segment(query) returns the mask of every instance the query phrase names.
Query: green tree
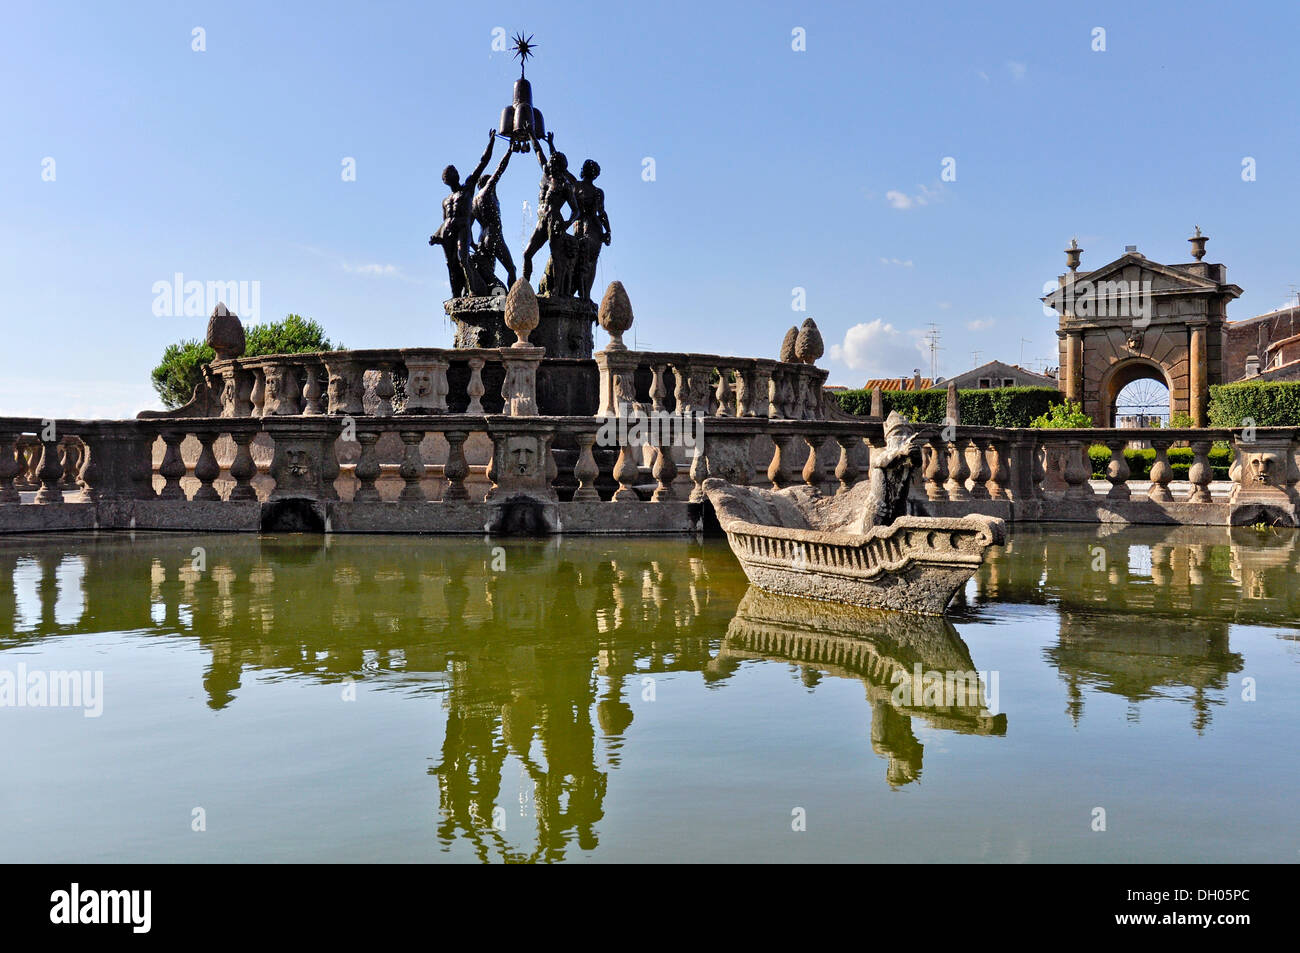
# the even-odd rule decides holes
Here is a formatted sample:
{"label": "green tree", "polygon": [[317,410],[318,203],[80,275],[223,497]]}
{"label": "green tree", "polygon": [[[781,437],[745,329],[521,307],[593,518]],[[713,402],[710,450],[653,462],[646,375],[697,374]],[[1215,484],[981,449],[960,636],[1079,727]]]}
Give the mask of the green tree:
{"label": "green tree", "polygon": [[[203,381],[202,367],[215,359],[215,352],[201,340],[189,339],[168,346],[151,374],[153,385],[166,408],[173,409],[183,406],[192,398],[195,387]],[[315,321],[290,312],[281,322],[245,326],[246,356],[251,357],[272,354],[300,353],[344,349],[344,344],[332,345],[322,327]]]}
{"label": "green tree", "polygon": [[1094,426],[1092,418],[1083,411],[1081,405],[1067,400],[1060,404],[1051,404],[1047,412],[1033,419],[1030,426],[1034,428],[1043,429],[1087,428]]}

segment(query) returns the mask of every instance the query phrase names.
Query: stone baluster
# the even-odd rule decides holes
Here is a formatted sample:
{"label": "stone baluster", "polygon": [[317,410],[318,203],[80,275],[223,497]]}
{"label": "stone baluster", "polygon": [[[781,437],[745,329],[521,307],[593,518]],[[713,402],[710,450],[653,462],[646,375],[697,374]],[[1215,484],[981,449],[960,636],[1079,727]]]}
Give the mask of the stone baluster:
{"label": "stone baluster", "polygon": [[990,469],[990,475],[986,484],[991,500],[1011,500],[1010,485],[1010,473],[1007,461],[1008,451],[1006,442],[1000,438],[992,437],[985,440],[985,457]]}
{"label": "stone baluster", "polygon": [[736,382],[736,416],[741,417],[749,417],[760,416],[756,412],[755,408],[758,398],[754,377],[754,369],[751,364],[735,368]]}
{"label": "stone baluster", "polygon": [[965,501],[973,498],[966,486],[966,481],[972,475],[966,459],[963,441],[955,440],[948,443],[948,480],[946,484],[949,499],[953,501]]}
{"label": "stone baluster", "polygon": [[1187,502],[1200,503],[1208,503],[1212,501],[1212,495],[1209,486],[1212,479],[1212,470],[1208,458],[1211,442],[1207,440],[1192,440],[1190,444],[1193,454],[1193,462],[1189,471],[1189,480],[1191,487]]}
{"label": "stone baluster", "polygon": [[158,495],[160,499],[179,500],[187,499],[181,484],[181,479],[186,475],[187,471],[180,448],[185,435],[181,432],[173,431],[166,431],[161,435],[165,445],[165,453],[158,472],[166,479],[164,486]]}
{"label": "stone baluster", "polygon": [[[670,434],[661,433],[655,448],[657,455],[653,465],[652,472],[657,484],[652,496],[652,502],[662,502],[678,499],[673,484],[679,471],[672,455],[673,441]],[[666,424],[663,429],[668,429]]]}
{"label": "stone baluster", "polygon": [[237,431],[230,434],[236,447],[236,453],[230,467],[230,473],[235,482],[228,495],[229,501],[244,501],[257,499],[256,491],[251,482],[257,471],[256,464],[251,453],[251,444],[255,437],[254,432],[244,431]]}
{"label": "stone baluster", "polygon": [[805,436],[803,439],[808,448],[808,455],[805,461],[801,474],[804,483],[811,487],[818,488],[823,481],[823,477],[818,459],[818,451],[826,438],[819,436]]}
{"label": "stone baluster", "polygon": [[427,502],[427,497],[421,485],[425,469],[419,446],[424,436],[423,431],[409,431],[403,430],[398,433],[404,445],[404,456],[398,472],[405,484],[399,495],[399,500],[403,502]]}
{"label": "stone baluster", "polygon": [[215,432],[199,432],[196,436],[200,444],[200,453],[195,465],[194,474],[199,481],[200,485],[193,495],[192,500],[220,500],[220,496],[213,483],[220,474],[220,468],[213,449],[213,445],[219,434]]}
{"label": "stone baluster", "polygon": [[470,399],[465,413],[481,415],[485,412],[480,400],[486,392],[482,379],[482,372],[485,365],[485,359],[478,356],[468,358],[468,364],[470,371],[470,377],[467,387],[467,393]]}
{"label": "stone baluster", "polygon": [[392,401],[396,391],[392,376],[392,367],[390,363],[384,362],[377,367],[378,377],[374,390],[377,401],[375,416],[380,417],[389,417],[394,415],[394,409]]}
{"label": "stone baluster", "polygon": [[580,483],[573,496],[573,502],[598,502],[601,498],[595,487],[595,482],[599,475],[599,469],[594,456],[593,448],[596,438],[596,433],[584,432],[574,435],[580,452],[573,473]]}
{"label": "stone baluster", "polygon": [[927,499],[934,501],[947,501],[949,497],[945,484],[948,477],[948,456],[945,442],[940,435],[927,436],[926,449],[926,458],[923,472]]}
{"label": "stone baluster", "polygon": [[690,503],[701,503],[706,498],[701,485],[708,476],[707,462],[703,450],[704,445],[702,441],[696,446],[688,472],[693,485],[689,498]]}
{"label": "stone baluster", "polygon": [[1169,485],[1172,479],[1173,471],[1168,459],[1168,450],[1172,441],[1165,439],[1152,439],[1152,444],[1156,455],[1149,475],[1150,485],[1148,491],[1148,499],[1157,502],[1171,502],[1173,498]]}
{"label": "stone baluster", "polygon": [[82,445],[79,439],[73,436],[65,436],[60,443],[61,459],[63,470],[60,482],[61,489],[68,490],[75,490],[79,488],[78,477],[83,455]]}
{"label": "stone baluster", "polygon": [[986,458],[979,439],[971,438],[968,445],[974,452],[975,464],[970,473],[970,499],[985,500],[992,498],[987,483],[991,476],[991,471]]}
{"label": "stone baluster", "polygon": [[834,472],[839,484],[837,493],[847,492],[854,484],[860,475],[856,464],[853,459],[853,453],[856,445],[861,445],[861,438],[853,435],[837,435],[835,438],[841,449],[839,459]]}
{"label": "stone baluster", "polygon": [[353,498],[354,502],[379,502],[381,497],[375,483],[381,472],[375,446],[380,436],[379,432],[358,430],[355,436],[360,446],[360,455],[354,471],[358,484]]}
{"label": "stone baluster", "polygon": [[729,376],[730,370],[725,367],[718,367],[719,378],[715,393],[716,406],[715,415],[721,417],[735,416],[735,400]]}
{"label": "stone baluster", "polygon": [[774,452],[766,474],[774,489],[782,489],[794,485],[795,481],[789,462],[796,437],[789,435],[772,435],[771,439],[774,444]]}
{"label": "stone baluster", "polygon": [[1092,500],[1095,494],[1089,482],[1092,473],[1086,442],[1082,440],[1070,440],[1067,445],[1067,451],[1062,475],[1067,485],[1063,496],[1068,499]]}
{"label": "stone baluster", "polygon": [[1122,439],[1112,439],[1105,442],[1111,453],[1111,459],[1107,466],[1106,474],[1111,486],[1107,494],[1107,499],[1120,500],[1127,500],[1131,498],[1131,492],[1128,486],[1127,482],[1131,475],[1131,470],[1123,452],[1127,442]]}
{"label": "stone baluster", "polygon": [[330,415],[355,417],[364,415],[364,393],[365,389],[364,370],[357,361],[343,357],[329,357],[325,362],[328,373],[328,401],[327,410]]}
{"label": "stone baluster", "polygon": [[651,411],[656,414],[662,414],[667,412],[667,390],[664,377],[667,370],[667,365],[656,363],[651,365],[652,379],[650,394],[652,403]]}
{"label": "stone baluster", "polygon": [[304,365],[305,378],[302,392],[303,402],[301,413],[305,416],[320,416],[325,414],[326,406],[322,399],[325,394],[320,381],[322,365],[309,362]]}
{"label": "stone baluster", "polygon": [[640,447],[632,447],[625,442],[620,444],[618,456],[613,471],[614,478],[619,484],[619,488],[613,495],[613,500],[619,502],[636,502],[640,499],[634,488],[635,483],[639,473],[639,469],[634,459],[634,452]]}
{"label": "stone baluster", "polygon": [[81,462],[77,481],[82,491],[82,498],[84,502],[97,502],[101,497],[100,489],[101,483],[105,476],[105,469],[101,464],[91,444],[86,443],[81,456]]}
{"label": "stone baluster", "polygon": [[0,432],[0,504],[17,503],[21,502],[21,496],[15,485],[15,480],[21,469],[18,461],[17,452],[18,434],[14,432]]}
{"label": "stone baluster", "polygon": [[250,416],[260,418],[266,414],[266,377],[264,368],[259,366],[250,368],[253,382],[250,392],[251,411]]}
{"label": "stone baluster", "polygon": [[442,496],[444,502],[469,500],[469,496],[465,484],[469,469],[464,450],[464,445],[470,433],[463,431],[447,431],[444,435],[448,444],[448,453],[444,473],[447,483]]}

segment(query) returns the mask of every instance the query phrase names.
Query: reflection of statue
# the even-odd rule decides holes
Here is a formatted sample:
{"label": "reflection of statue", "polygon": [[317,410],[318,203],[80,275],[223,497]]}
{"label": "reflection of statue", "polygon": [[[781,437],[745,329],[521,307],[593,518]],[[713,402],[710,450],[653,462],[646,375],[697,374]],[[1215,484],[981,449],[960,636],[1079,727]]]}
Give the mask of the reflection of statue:
{"label": "reflection of statue", "polygon": [[456,166],[450,165],[443,170],[442,179],[452,192],[442,202],[443,222],[429,240],[429,245],[441,245],[445,253],[453,297],[460,297],[467,293],[479,295],[488,293],[486,287],[472,267],[470,261],[471,230],[474,190],[482,173],[492,154],[496,133],[492,130],[489,137],[489,142],[478,164],[462,184]]}
{"label": "reflection of statue", "polygon": [[591,301],[591,293],[596,273],[596,264],[602,245],[609,245],[612,237],[609,222],[605,211],[603,190],[595,185],[595,179],[600,175],[600,165],[590,158],[583,163],[581,173],[582,179],[575,188],[581,213],[573,231],[579,242],[579,250],[575,290],[582,299]]}
{"label": "reflection of statue", "polygon": [[481,227],[474,256],[475,269],[489,287],[495,284],[495,265],[497,261],[506,269],[507,277],[505,288],[512,287],[516,279],[516,270],[507,244],[503,236],[499,201],[496,194],[496,187],[510,159],[511,151],[507,149],[495,171],[475,194],[472,203],[472,217]]}
{"label": "reflection of statue", "polygon": [[[580,215],[576,189],[576,180],[568,170],[567,159],[563,153],[554,151],[553,136],[548,136],[547,143],[550,148],[550,160],[544,159],[541,144],[533,139],[538,162],[543,172],[539,195],[537,223],[525,249],[523,279],[530,280],[532,273],[532,259],[544,243],[550,242],[553,262],[551,266],[556,275],[555,280],[541,293],[545,296],[562,298],[565,284],[569,285],[568,293],[572,295],[572,265],[576,258],[576,239],[567,234],[567,229]],[[567,202],[573,216],[566,219],[562,208]]]}

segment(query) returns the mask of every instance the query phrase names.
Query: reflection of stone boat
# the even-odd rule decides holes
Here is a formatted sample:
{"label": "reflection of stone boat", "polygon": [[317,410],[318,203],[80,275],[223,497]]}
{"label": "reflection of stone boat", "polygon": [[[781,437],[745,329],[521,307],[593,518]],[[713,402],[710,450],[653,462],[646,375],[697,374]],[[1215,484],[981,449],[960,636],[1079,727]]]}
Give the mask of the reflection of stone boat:
{"label": "reflection of stone boat", "polygon": [[954,595],[978,570],[987,547],[1004,543],[1004,521],[978,514],[958,518],[898,517],[893,523],[853,533],[854,522],[861,523],[861,502],[857,489],[825,500],[805,486],[777,492],[736,486],[712,478],[703,484],[730,544],[751,583],[771,592],[874,608],[942,615]]}
{"label": "reflection of stone boat", "polygon": [[985,694],[995,702],[997,694],[996,674],[976,672],[968,648],[950,622],[941,618],[911,616],[848,605],[830,605],[773,595],[751,587],[738,607],[719,652],[718,660],[755,658],[788,661],[831,676],[862,680],[872,711],[871,740],[873,751],[889,760],[889,780],[892,785],[906,784],[921,775],[923,746],[912,731],[912,718],[919,718],[933,728],[967,734],[1002,736],[1007,732],[1007,716],[984,707]]}

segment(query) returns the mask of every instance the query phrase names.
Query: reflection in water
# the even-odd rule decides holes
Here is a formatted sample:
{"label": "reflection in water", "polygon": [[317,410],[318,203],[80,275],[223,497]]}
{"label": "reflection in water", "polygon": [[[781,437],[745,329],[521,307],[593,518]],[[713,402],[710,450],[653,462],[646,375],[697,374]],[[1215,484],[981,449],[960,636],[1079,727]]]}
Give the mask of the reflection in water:
{"label": "reflection in water", "polygon": [[1257,530],[1247,527],[1218,528],[1121,526],[1101,529],[1095,538],[1064,544],[1052,526],[1019,527],[1005,551],[992,551],[975,579],[980,603],[1055,603],[1058,607],[1058,644],[1045,653],[1067,686],[1067,712],[1076,722],[1083,716],[1085,687],[1121,696],[1130,702],[1129,720],[1138,720],[1138,702],[1153,697],[1173,698],[1192,706],[1191,726],[1200,733],[1210,724],[1212,708],[1223,705],[1229,675],[1243,671],[1243,657],[1229,650],[1229,629],[1234,623],[1292,627],[1300,617],[1300,588],[1294,580],[1300,568],[1300,534],[1293,530]]}
{"label": "reflection in water", "polygon": [[[861,680],[871,712],[871,749],[886,760],[889,785],[903,786],[921,776],[923,749],[912,720],[940,731],[1004,735],[1008,716],[986,711],[979,693],[996,688],[987,675],[974,676],[975,692],[959,697],[899,696],[917,673],[974,673],[977,665],[950,621],[846,609],[752,592],[725,545],[653,540],[484,541],[361,537],[205,537],[112,535],[0,540],[0,652],[81,633],[114,632],[193,639],[205,650],[204,698],[213,711],[236,705],[249,671],[261,682],[295,679],[345,687],[350,682],[439,702],[447,727],[428,764],[438,788],[438,841],[468,843],[483,860],[554,861],[596,847],[611,774],[638,751],[628,744],[644,678],[680,671],[722,688],[745,666],[794,663],[809,687],[826,676]],[[994,621],[1014,603],[1055,604],[1059,631],[1044,656],[1065,684],[1067,714],[1078,722],[1088,690],[1124,696],[1134,714],[1145,699],[1170,698],[1191,706],[1193,728],[1203,731],[1243,658],[1228,649],[1233,623],[1292,624],[1300,614],[1297,537],[1235,530],[1139,528],[1061,533],[1048,528],[1018,527],[1005,550],[993,550],[973,585],[977,593],[956,623]],[[500,823],[514,794],[511,815],[529,818],[524,831]]]}
{"label": "reflection in water", "polygon": [[[988,712],[983,702],[986,691],[984,674],[976,671],[968,649],[950,622],[940,617],[906,615],[777,596],[751,587],[738,607],[717,658],[761,658],[806,664],[805,673],[818,672],[863,681],[872,711],[871,745],[874,751],[888,761],[887,778],[891,786],[903,785],[921,776],[923,746],[912,732],[911,718],[919,716],[935,728],[967,733],[1003,735],[1006,731],[1006,714]],[[944,691],[935,685],[934,673],[939,673]]]}

